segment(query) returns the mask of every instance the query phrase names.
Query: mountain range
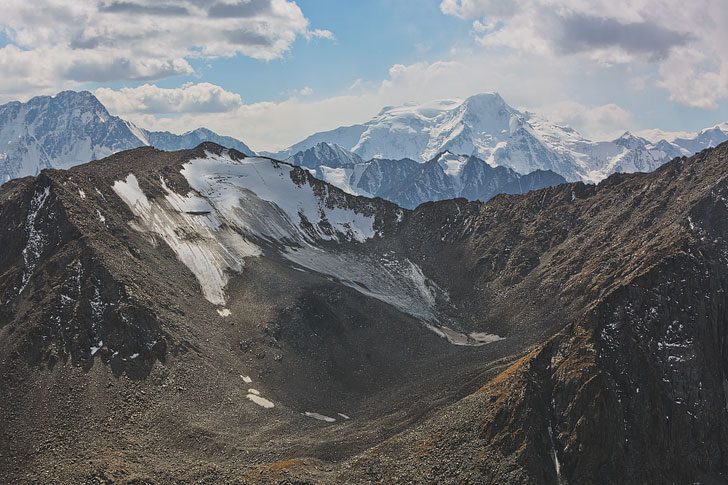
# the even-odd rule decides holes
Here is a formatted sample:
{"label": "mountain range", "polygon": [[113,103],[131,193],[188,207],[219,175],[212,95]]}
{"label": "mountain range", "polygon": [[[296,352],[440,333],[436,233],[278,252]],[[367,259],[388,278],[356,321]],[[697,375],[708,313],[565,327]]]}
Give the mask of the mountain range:
{"label": "mountain range", "polygon": [[[36,97],[25,103],[10,103],[0,107],[0,145],[6,148],[0,156],[0,177],[5,180],[27,175],[35,175],[44,168],[67,168],[134,147],[151,146],[167,151],[191,148],[205,141],[211,141],[237,150],[248,155],[254,154],[243,142],[202,128],[180,135],[145,130],[126,120],[110,115],[106,109],[91,93],[67,91],[52,97],[48,96]],[[412,208],[424,202],[462,196],[468,198],[486,200],[503,190],[529,190],[563,182],[563,178],[552,173],[524,177],[508,169],[495,169],[473,161],[465,172],[474,178],[463,183],[444,173],[434,175],[437,165],[425,164],[420,167],[409,159],[388,164],[380,160],[367,164],[372,167],[367,171],[362,158],[330,142],[291,156],[288,161],[297,165],[315,168],[313,174],[355,194],[382,197]],[[416,175],[416,182],[402,178]],[[362,174],[362,187],[356,174]],[[505,184],[517,182],[509,189]]]}
{"label": "mountain range", "polygon": [[[624,483],[724,483],[728,477],[727,339],[728,235],[728,143],[665,164],[650,173],[614,174],[598,184],[568,183],[516,195],[501,194],[484,203],[461,198],[423,204],[412,211],[382,199],[354,196],[311,175],[309,169],[204,143],[194,149],[168,152],[144,146],[66,170],[46,169],[37,176],[10,180],[0,191],[0,481],[64,483],[512,483],[541,484]],[[472,159],[445,154],[431,159],[454,170]]]}
{"label": "mountain range", "polygon": [[475,156],[458,155],[447,152],[441,153],[425,163],[419,163],[410,159],[392,160],[375,158],[365,163],[356,155],[335,144],[322,142],[307,150],[300,152],[286,161],[307,168],[313,175],[353,195],[384,198],[406,208],[413,209],[422,203],[462,197],[471,200],[485,201],[500,193],[522,193],[567,182],[563,177],[550,170],[537,170],[523,176],[511,169],[501,166],[493,167]]}
{"label": "mountain range", "polygon": [[[315,134],[281,152],[263,154],[309,169],[313,175],[355,195],[384,198],[409,209],[426,202],[461,197],[471,200],[487,200],[499,193],[520,193],[569,181],[596,182],[615,172],[651,171],[672,158],[688,155],[728,140],[728,123],[703,131],[690,138],[663,139],[654,143],[629,133],[611,142],[592,142],[570,128],[551,123],[538,116],[513,109],[496,93],[485,93],[462,100],[449,100],[385,108],[369,122]],[[250,155],[255,153],[241,141],[201,128],[181,135],[146,130],[113,115],[89,92],[65,91],[53,97],[41,96],[24,103],[14,102],[0,107],[0,180],[38,174],[43,168],[67,168],[138,146],[152,146],[167,151],[191,148],[207,140]]]}
{"label": "mountain range", "polygon": [[117,152],[141,146],[150,145],[163,150],[176,150],[195,147],[204,141],[213,141],[248,154],[254,154],[245,144],[233,138],[218,135],[209,130],[202,128],[178,135],[167,132],[154,132],[142,129],[130,122],[110,114],[91,92],[64,91],[54,96],[41,96],[33,98],[25,103],[13,102],[0,106],[0,182],[28,175],[37,175],[43,168],[67,168],[105,157]]}
{"label": "mountain range", "polygon": [[550,122],[542,117],[512,108],[496,93],[485,93],[472,96],[464,100],[443,100],[426,103],[383,108],[378,115],[367,122],[314,134],[282,151],[264,154],[284,161],[323,142],[334,143],[366,160],[374,158],[397,159],[407,158],[419,162],[426,162],[445,151],[460,155],[474,155],[492,166],[504,166],[525,175],[535,170],[550,170],[563,176],[569,181],[597,182],[616,172],[648,172],[677,156],[687,156],[728,140],[728,122],[705,130],[692,137],[652,142],[627,132],[615,140],[595,142],[587,139],[571,128]]}

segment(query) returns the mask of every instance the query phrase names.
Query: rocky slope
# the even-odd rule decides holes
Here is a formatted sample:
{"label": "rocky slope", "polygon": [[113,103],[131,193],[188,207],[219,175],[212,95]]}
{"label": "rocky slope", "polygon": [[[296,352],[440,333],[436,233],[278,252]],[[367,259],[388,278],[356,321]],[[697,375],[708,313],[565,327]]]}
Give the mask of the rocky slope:
{"label": "rocky slope", "polygon": [[177,150],[195,147],[205,140],[223,144],[247,154],[254,154],[244,143],[229,137],[223,137],[203,128],[180,135],[163,132],[152,132],[139,128],[132,123],[110,115],[104,106],[89,92],[64,91],[54,96],[41,96],[33,98],[26,103],[14,102],[0,106],[0,184],[14,178],[30,175],[36,175],[44,168],[67,168],[105,157],[117,152],[145,145],[151,145],[163,150]]}
{"label": "rocky slope", "polygon": [[[339,481],[379,480],[404,483],[425,481],[511,483],[723,483],[726,471],[727,418],[725,326],[728,318],[725,290],[728,283],[727,206],[728,145],[715,150],[703,152],[689,160],[679,158],[651,175],[613,176],[595,189],[574,187],[573,211],[544,190],[541,211],[559,211],[554,217],[566,225],[567,237],[549,241],[544,230],[527,278],[534,273],[549,281],[540,287],[562,302],[579,299],[584,309],[565,318],[565,328],[509,367],[474,394],[434,414],[431,418],[347,463]],[[497,213],[499,203],[517,201],[503,198],[485,206],[481,212]]]}
{"label": "rocky slope", "polygon": [[671,162],[650,174],[614,175],[598,185],[565,184],[519,195],[499,195],[485,204],[459,199],[427,203],[410,212],[384,200],[352,196],[315,178],[301,168],[204,144],[195,150],[166,153],[143,147],[66,171],[53,170],[3,185],[0,195],[0,295],[0,420],[0,478],[6,481],[167,483],[171,481],[257,483],[507,483],[721,483],[727,475],[726,324],[728,144]]}

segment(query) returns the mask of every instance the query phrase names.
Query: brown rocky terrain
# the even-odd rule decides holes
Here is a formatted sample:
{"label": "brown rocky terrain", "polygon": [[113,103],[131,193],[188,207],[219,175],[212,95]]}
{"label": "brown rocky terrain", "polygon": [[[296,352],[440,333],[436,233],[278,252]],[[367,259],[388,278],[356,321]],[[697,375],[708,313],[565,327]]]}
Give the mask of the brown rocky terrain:
{"label": "brown rocky terrain", "polygon": [[[222,225],[228,252],[244,239],[260,247],[263,255],[245,257],[238,269],[226,271],[225,309],[210,300],[202,280],[182,259],[174,241],[197,245],[203,237],[182,214],[170,234],[150,230],[152,222],[122,199],[113,186],[132,173],[158,217],[177,217],[169,204],[171,194],[199,193],[181,173],[190,160],[229,153],[218,146],[206,143],[194,150],[166,153],[143,147],[66,171],[47,170],[39,176],[7,182],[0,191],[0,423],[0,480],[10,483],[242,483],[723,483],[727,474],[728,390],[725,329],[728,250],[728,144],[671,162],[650,174],[614,175],[598,185],[566,184],[521,195],[501,195],[486,203],[453,200],[425,204],[409,212],[383,200],[352,197],[296,169],[269,160],[298,186],[310,189],[325,209],[371,218],[375,236],[357,241],[332,222],[301,221],[306,240],[267,238],[251,226]],[[245,192],[236,210],[256,214],[268,206]],[[275,406],[256,405],[252,389]]]}

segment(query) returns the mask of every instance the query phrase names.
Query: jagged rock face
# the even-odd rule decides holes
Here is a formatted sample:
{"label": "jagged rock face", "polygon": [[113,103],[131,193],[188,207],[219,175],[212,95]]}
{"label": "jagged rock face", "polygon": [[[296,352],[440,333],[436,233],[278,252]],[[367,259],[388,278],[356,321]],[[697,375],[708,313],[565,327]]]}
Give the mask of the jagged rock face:
{"label": "jagged rock face", "polygon": [[358,180],[356,188],[367,194],[381,194],[390,193],[394,187],[404,180],[414,175],[420,168],[418,163],[413,160],[407,159],[398,160],[378,159],[374,159],[370,161]]}
{"label": "jagged rock face", "polygon": [[229,137],[223,137],[203,128],[180,135],[163,132],[150,132],[118,117],[112,116],[91,92],[64,91],[55,96],[41,96],[33,98],[26,103],[13,102],[0,106],[0,183],[19,177],[38,174],[42,169],[51,168],[64,169],[106,157],[117,152],[146,145],[150,145],[163,150],[176,150],[193,148],[204,141],[216,142],[248,154],[254,154],[244,143]]}
{"label": "jagged rock face", "polygon": [[301,152],[288,160],[298,165],[312,167],[311,173],[318,178],[326,181],[350,194],[384,198],[405,208],[413,209],[422,203],[462,197],[471,200],[486,201],[499,193],[521,193],[564,183],[565,179],[552,171],[535,171],[524,176],[506,167],[492,167],[477,157],[458,155],[448,152],[441,153],[431,160],[421,164],[409,159],[395,160],[379,159],[353,164],[341,153],[346,151],[340,148],[335,152],[329,152],[332,159],[311,158],[307,163],[303,162],[307,152]]}
{"label": "jagged rock face", "polygon": [[413,208],[427,201],[435,201],[461,197],[471,200],[488,200],[499,192],[499,188],[519,179],[520,175],[504,167],[491,167],[481,160],[474,157],[458,156],[446,152],[428,162],[421,165],[415,173],[405,178],[381,194],[377,194],[404,207]]}
{"label": "jagged rock face", "polygon": [[105,157],[115,152],[137,147],[142,144],[123,120],[111,116],[99,101],[89,93],[64,92],[54,97],[36,97],[25,103],[13,102],[0,107],[0,143],[4,150],[0,156],[0,180],[4,182],[15,177],[38,174],[43,168],[66,168]]}
{"label": "jagged rock face", "polygon": [[[4,227],[22,227],[22,233],[3,234],[2,243],[6,250],[0,263],[3,276],[0,286],[0,298],[3,302],[0,327],[12,329],[17,322],[32,321],[37,323],[29,328],[18,348],[22,358],[33,365],[46,364],[52,368],[58,362],[72,362],[86,367],[91,366],[95,355],[111,366],[117,374],[125,368],[128,358],[139,359],[128,369],[132,374],[145,373],[156,359],[164,359],[166,343],[160,327],[143,303],[135,300],[103,264],[94,257],[93,249],[87,245],[76,218],[95,215],[85,230],[105,231],[106,217],[97,209],[83,208],[91,214],[78,214],[78,208],[68,204],[82,193],[82,200],[100,197],[90,192],[88,196],[75,184],[58,187],[51,178],[42,174],[33,185],[25,179],[10,183],[8,195],[15,196],[4,204],[2,214]],[[69,189],[77,190],[79,194],[68,194]]]}
{"label": "jagged rock face", "polygon": [[[457,199],[423,204],[412,212],[385,201],[352,196],[312,177],[307,170],[206,144],[193,151],[165,153],[146,148],[123,152],[101,162],[11,182],[0,191],[0,241],[9,249],[0,256],[0,291],[4,304],[0,332],[0,419],[0,477],[7,481],[44,476],[58,481],[101,480],[191,481],[349,483],[383,482],[496,483],[638,483],[724,481],[726,428],[725,351],[728,185],[728,145],[669,163],[651,174],[616,174],[598,185],[565,184],[519,195],[500,195],[485,203]],[[80,289],[74,281],[78,260],[83,269]],[[143,455],[125,444],[145,442]]]}
{"label": "jagged rock face", "polygon": [[321,166],[325,166],[333,168],[337,168],[364,162],[359,156],[334,143],[319,143],[313,147],[295,154],[285,160],[289,163],[308,168],[316,168]]}

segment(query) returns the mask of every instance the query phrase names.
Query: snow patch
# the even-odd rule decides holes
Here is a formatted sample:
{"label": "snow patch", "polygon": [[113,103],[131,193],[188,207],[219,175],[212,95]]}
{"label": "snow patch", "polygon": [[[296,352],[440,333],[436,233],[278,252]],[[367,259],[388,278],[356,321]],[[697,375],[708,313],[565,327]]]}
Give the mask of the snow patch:
{"label": "snow patch", "polygon": [[341,283],[365,295],[392,305],[401,311],[427,322],[437,322],[436,302],[438,298],[446,300],[450,298],[447,293],[423,275],[420,267],[407,259],[401,260],[390,258],[373,258],[363,255],[350,254],[331,251],[322,251],[310,246],[304,246],[283,252],[283,256],[298,265],[313,271],[333,277]]}
{"label": "snow patch", "polygon": [[353,240],[361,242],[374,236],[374,219],[356,211],[326,204],[330,189],[325,185],[318,194],[307,182],[297,183],[292,179],[293,166],[257,157],[247,157],[241,160],[233,160],[226,152],[221,155],[207,153],[207,158],[196,159],[185,164],[182,172],[189,184],[214,205],[225,218],[259,237],[269,241],[291,240],[312,242],[316,240]]}
{"label": "snow patch", "polygon": [[149,146],[151,145],[145,132],[133,123],[126,121],[124,122],[133,135],[145,146]]}
{"label": "snow patch", "polygon": [[45,204],[50,192],[50,187],[45,187],[40,191],[36,191],[30,202],[30,206],[25,225],[25,230],[27,237],[27,241],[26,246],[22,252],[24,267],[21,286],[18,292],[19,295],[28,284],[43,251],[46,243],[46,237],[35,225],[40,210]]}
{"label": "snow patch", "polygon": [[151,206],[146,196],[141,189],[136,176],[131,172],[124,181],[116,181],[112,187],[119,197],[135,212],[149,211]]}
{"label": "snow patch", "polygon": [[430,329],[449,342],[454,345],[463,346],[480,346],[503,340],[505,338],[497,335],[480,332],[475,332],[468,334],[456,331],[446,326],[436,325],[427,325]]}
{"label": "snow patch", "polygon": [[459,184],[462,175],[463,169],[467,163],[467,157],[463,156],[455,155],[446,151],[438,160],[438,164],[443,168],[445,174],[453,179]]}
{"label": "snow patch", "polygon": [[159,235],[176,254],[178,259],[194,274],[206,299],[212,303],[221,306],[225,304],[224,288],[229,278],[228,272],[241,273],[245,258],[261,256],[262,252],[259,248],[231,226],[222,224],[221,217],[208,201],[193,193],[183,197],[173,192],[161,181],[167,196],[162,200],[157,199],[152,204],[142,191],[134,174],[129,174],[124,181],[116,181],[112,188],[141,221],[142,230]]}
{"label": "snow patch", "polygon": [[344,167],[337,168],[333,168],[326,166],[320,166],[319,169],[321,171],[322,179],[327,182],[335,186],[340,188],[346,192],[353,195],[359,195],[358,192],[351,187],[350,182],[351,170]]}
{"label": "snow patch", "polygon": [[90,348],[90,352],[92,356],[100,350],[103,346],[103,341],[99,341],[95,346],[91,346]]}
{"label": "snow patch", "polygon": [[322,421],[326,422],[331,423],[336,421],[336,419],[314,412],[309,412],[308,411],[304,412],[305,416],[313,418]]}
{"label": "snow patch", "polygon": [[551,445],[551,457],[554,464],[556,474],[559,481],[561,476],[560,473],[560,464],[556,450],[553,435],[551,424],[548,424],[548,432]]}
{"label": "snow patch", "polygon": [[265,408],[272,408],[274,407],[274,403],[260,396],[255,394],[249,393],[246,397],[253,402],[258,405]]}

